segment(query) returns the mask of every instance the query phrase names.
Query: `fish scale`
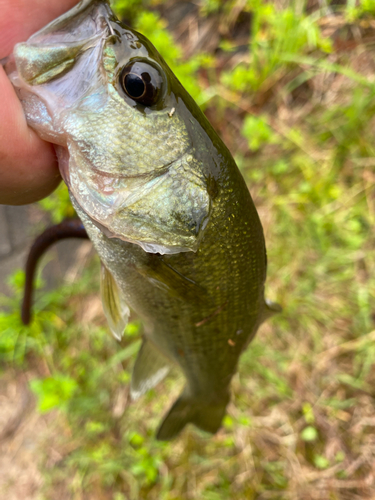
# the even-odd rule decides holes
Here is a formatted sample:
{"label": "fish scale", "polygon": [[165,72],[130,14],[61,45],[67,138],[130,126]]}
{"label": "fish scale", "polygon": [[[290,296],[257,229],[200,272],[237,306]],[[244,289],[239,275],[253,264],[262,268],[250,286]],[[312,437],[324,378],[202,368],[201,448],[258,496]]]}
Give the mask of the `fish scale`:
{"label": "fish scale", "polygon": [[[158,134],[163,140],[153,141],[152,138],[155,134],[151,132],[149,136],[143,136],[138,133],[135,141],[134,137],[136,130],[134,123],[135,119],[131,114],[128,116],[121,116],[121,119],[115,120],[116,115],[111,115],[115,106],[108,106],[108,116],[99,117],[95,114],[91,114],[85,118],[84,122],[73,114],[69,119],[69,124],[66,131],[71,135],[71,140],[77,142],[82,138],[82,130],[84,130],[85,146],[89,146],[89,154],[86,158],[94,164],[102,167],[101,158],[106,155],[105,161],[108,162],[108,157],[104,151],[109,151],[114,164],[118,165],[118,158],[127,157],[127,174],[130,175],[135,171],[138,175],[143,169],[146,173],[151,162],[157,162],[162,166],[180,156],[185,152],[186,146],[178,148],[174,137],[173,130],[164,132],[158,129]],[[102,140],[103,149],[97,147],[98,141],[103,136],[103,128],[107,132]],[[145,152],[144,145],[152,143],[152,149],[150,153]],[[129,135],[130,139],[125,145],[123,139],[124,134]],[[165,151],[165,142],[168,141],[168,152]],[[129,122],[133,122],[132,127],[128,127]],[[123,130],[118,138],[119,130]],[[91,134],[87,134],[87,127]]]}
{"label": "fish scale", "polygon": [[[143,321],[145,336],[133,370],[130,395],[135,399],[155,385],[167,374],[170,363],[179,366],[186,379],[185,388],[165,417],[157,433],[158,439],[173,439],[189,422],[208,432],[216,432],[220,427],[230,396],[230,381],[237,368],[239,357],[255,334],[261,322],[280,309],[265,302],[266,254],[262,226],[247,187],[230,153],[200,110],[153,46],[145,37],[120,23],[105,0],[84,0],[69,12],[32,36],[27,42],[17,45],[7,71],[22,100],[28,122],[42,138],[56,144],[61,173],[68,186],[72,202],[101,259],[102,301],[109,325],[117,339],[121,337],[131,307]],[[136,90],[128,83],[136,81]]]}
{"label": "fish scale", "polygon": [[[184,124],[178,124],[180,133],[176,134],[176,118],[167,121],[159,116],[152,118],[152,124],[148,123],[148,128],[144,128],[145,117],[132,108],[124,110],[118,95],[114,95],[112,90],[106,106],[99,116],[96,112],[86,113],[83,121],[79,112],[70,114],[67,129],[72,141],[78,142],[84,135],[86,144],[90,146],[88,160],[95,164],[105,153],[107,162],[111,156],[114,164],[118,165],[118,158],[127,157],[126,169],[129,176],[134,172],[138,174],[143,171],[148,171],[150,164],[157,163],[162,166],[183,155],[189,146],[187,134],[180,126]],[[127,142],[123,140],[124,134],[128,137]],[[102,146],[98,148],[99,138]],[[153,147],[145,148],[146,144]],[[168,148],[164,147],[167,141]],[[104,129],[107,133],[102,135]],[[182,136],[185,140],[181,141]]]}

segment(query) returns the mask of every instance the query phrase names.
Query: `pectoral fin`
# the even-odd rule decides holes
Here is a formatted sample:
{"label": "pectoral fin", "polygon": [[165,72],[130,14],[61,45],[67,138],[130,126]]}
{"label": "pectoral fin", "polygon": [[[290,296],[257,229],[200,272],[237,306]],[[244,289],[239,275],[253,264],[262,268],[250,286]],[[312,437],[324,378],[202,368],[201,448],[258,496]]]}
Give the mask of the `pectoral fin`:
{"label": "pectoral fin", "polygon": [[102,263],[101,272],[101,293],[103,309],[109,326],[111,331],[117,340],[121,340],[126,325],[127,325],[130,312],[129,308],[125,302],[115,281],[112,275]]}
{"label": "pectoral fin", "polygon": [[169,362],[154,346],[150,341],[145,339],[143,342],[134,366],[133,371],[131,385],[131,396],[133,400],[138,399],[139,397],[159,383],[167,374],[170,368]]}
{"label": "pectoral fin", "polygon": [[207,303],[209,300],[208,292],[194,281],[180,273],[177,270],[164,260],[163,256],[157,256],[150,253],[147,266],[138,269],[139,273],[161,290],[165,291],[172,297],[178,298],[184,301],[189,301],[193,303]]}

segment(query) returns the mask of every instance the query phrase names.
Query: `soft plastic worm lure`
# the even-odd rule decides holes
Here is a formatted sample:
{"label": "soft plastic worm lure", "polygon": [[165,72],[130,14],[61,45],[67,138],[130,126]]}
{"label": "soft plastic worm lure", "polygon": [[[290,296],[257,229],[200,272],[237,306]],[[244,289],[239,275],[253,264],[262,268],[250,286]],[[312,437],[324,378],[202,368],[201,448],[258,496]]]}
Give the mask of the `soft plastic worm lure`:
{"label": "soft plastic worm lure", "polygon": [[40,235],[36,239],[30,249],[25,268],[25,276],[24,295],[22,304],[21,315],[22,322],[26,325],[30,324],[32,313],[32,304],[34,285],[34,281],[36,270],[39,260],[49,247],[61,240],[71,238],[88,239],[88,236],[81,221],[77,219],[67,219],[58,224],[48,228]]}

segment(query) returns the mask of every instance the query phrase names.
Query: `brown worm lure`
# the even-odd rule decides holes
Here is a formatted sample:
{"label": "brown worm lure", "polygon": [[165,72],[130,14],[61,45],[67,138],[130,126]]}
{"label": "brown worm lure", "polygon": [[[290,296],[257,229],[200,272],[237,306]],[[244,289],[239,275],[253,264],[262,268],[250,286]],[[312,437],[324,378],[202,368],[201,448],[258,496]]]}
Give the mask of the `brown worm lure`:
{"label": "brown worm lure", "polygon": [[66,219],[60,223],[48,228],[36,238],[30,249],[27,259],[25,269],[25,277],[24,294],[21,311],[21,316],[22,322],[26,325],[30,324],[35,275],[38,263],[43,254],[55,243],[64,239],[73,238],[88,239],[88,236],[81,221],[77,218],[73,219]]}

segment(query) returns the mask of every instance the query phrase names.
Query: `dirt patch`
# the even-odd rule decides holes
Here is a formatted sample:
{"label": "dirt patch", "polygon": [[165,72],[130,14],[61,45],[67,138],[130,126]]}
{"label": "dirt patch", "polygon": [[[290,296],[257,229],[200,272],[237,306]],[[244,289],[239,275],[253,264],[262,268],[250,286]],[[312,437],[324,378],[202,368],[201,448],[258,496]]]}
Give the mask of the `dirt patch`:
{"label": "dirt patch", "polygon": [[40,494],[43,484],[43,479],[39,468],[40,464],[47,460],[49,455],[53,456],[53,449],[45,444],[52,433],[53,414],[41,415],[36,411],[34,398],[28,386],[28,374],[20,376],[11,370],[3,376],[0,382],[0,490],[4,499],[11,500],[36,500],[41,498]]}

